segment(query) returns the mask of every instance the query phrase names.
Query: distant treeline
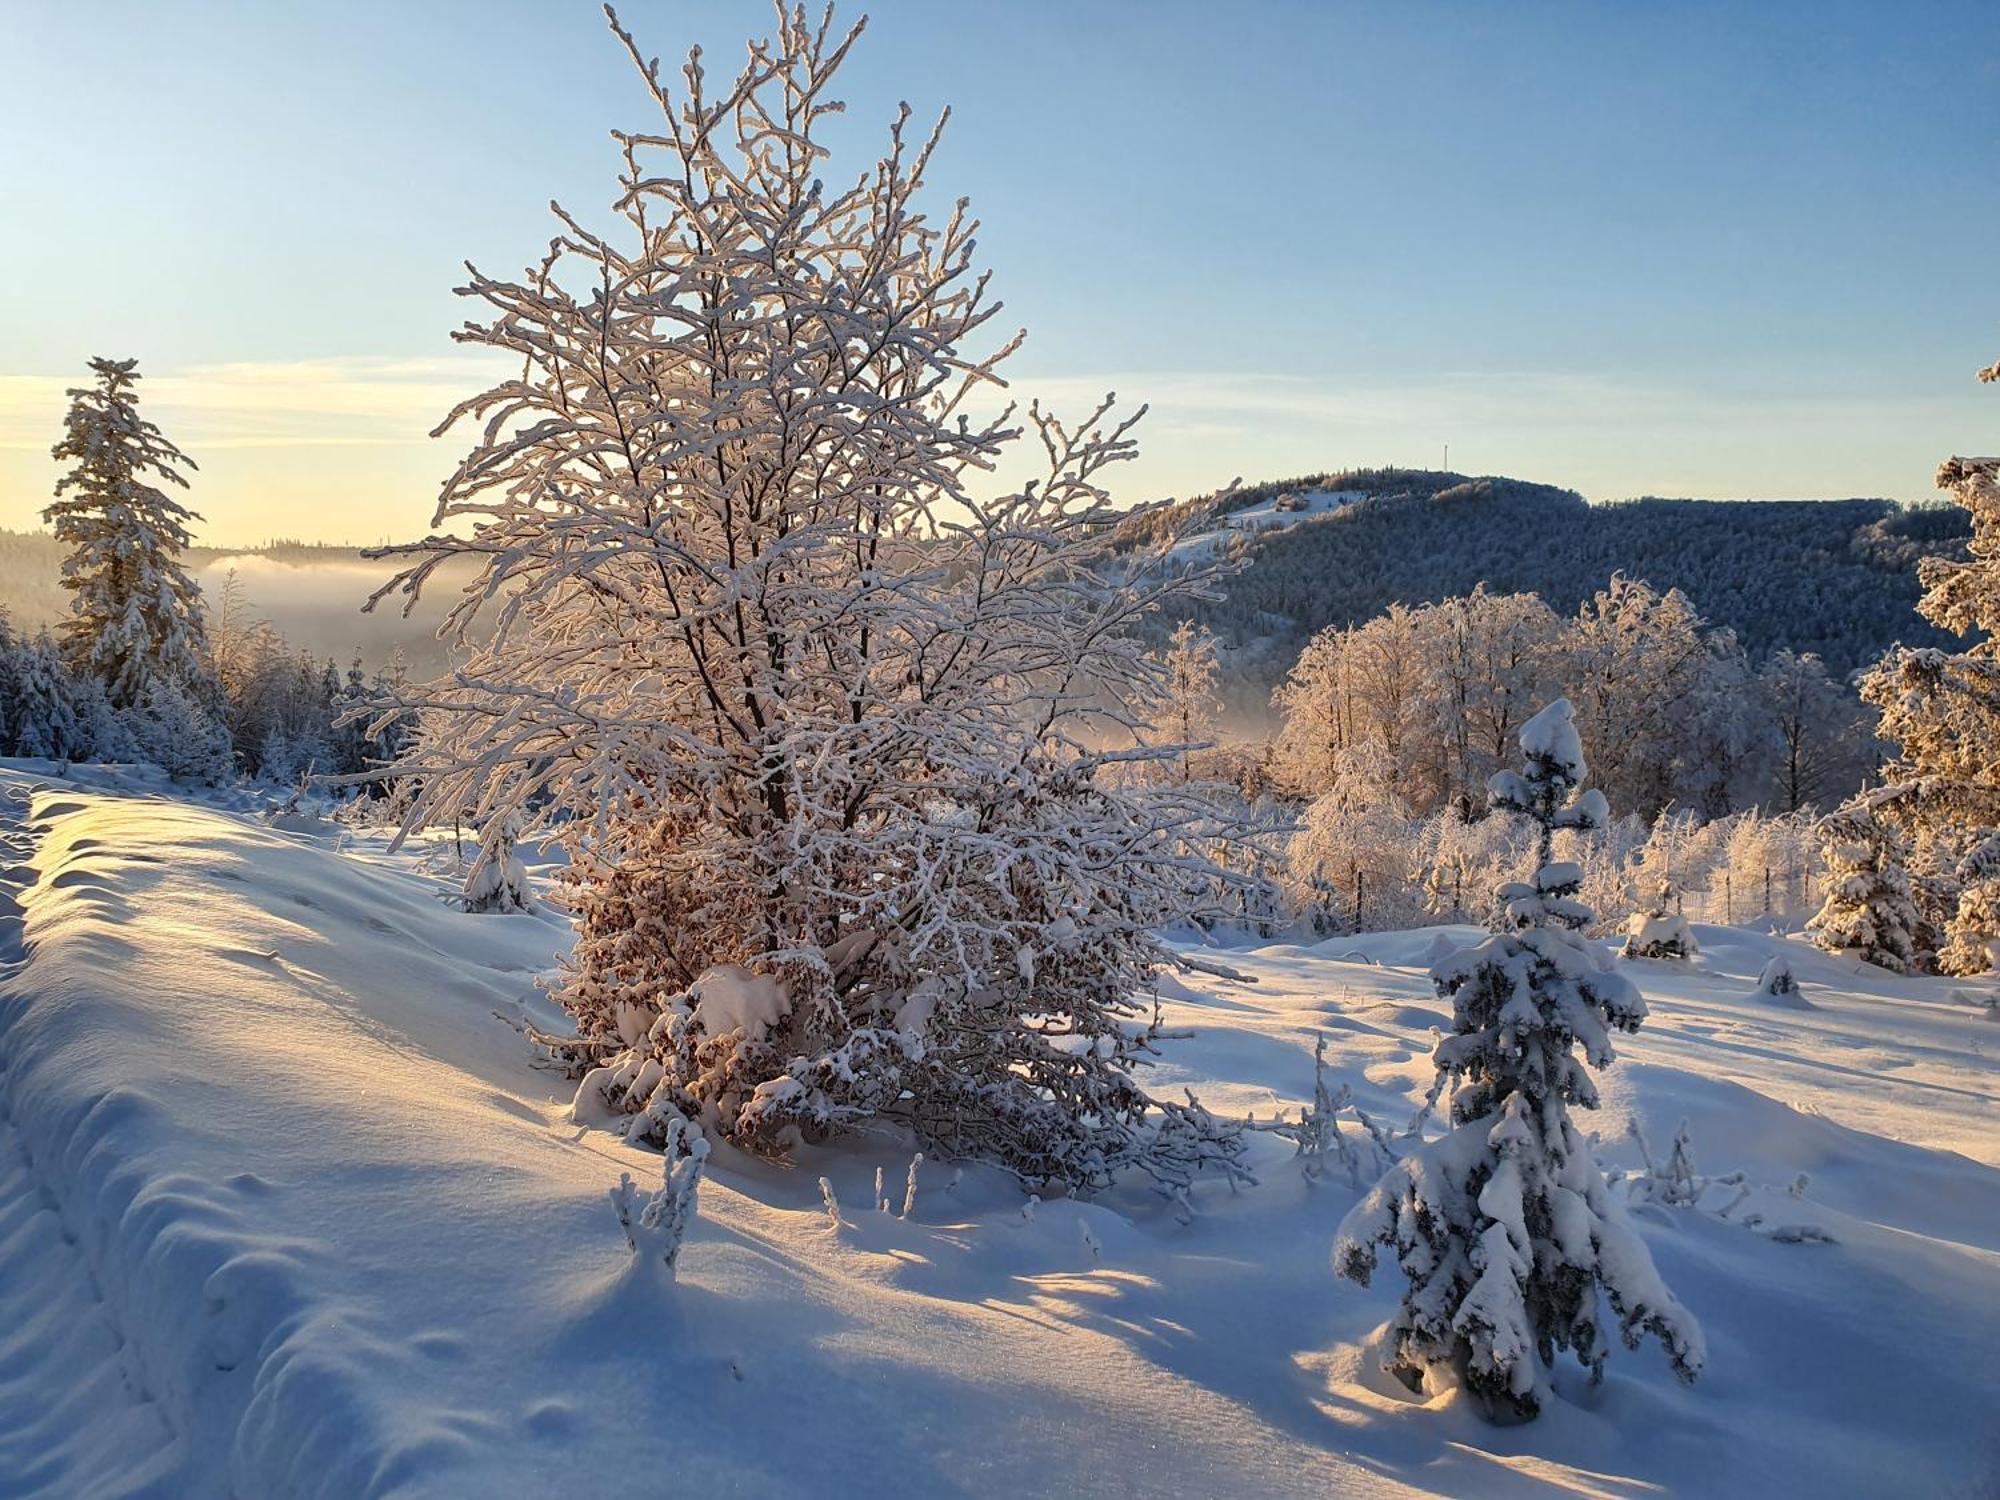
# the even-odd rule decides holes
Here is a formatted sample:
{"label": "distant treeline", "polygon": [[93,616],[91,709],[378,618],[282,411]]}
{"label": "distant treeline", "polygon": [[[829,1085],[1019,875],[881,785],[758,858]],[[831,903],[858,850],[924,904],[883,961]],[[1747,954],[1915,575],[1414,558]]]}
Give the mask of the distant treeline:
{"label": "distant treeline", "polygon": [[1970,528],[1966,511],[1946,503],[1904,506],[1888,500],[1714,501],[1651,498],[1593,505],[1571,490],[1509,479],[1427,471],[1375,470],[1310,475],[1148,511],[1120,528],[1134,543],[1162,536],[1191,509],[1212,510],[1217,519],[1289,491],[1361,490],[1368,498],[1288,526],[1233,536],[1228,545],[1245,567],[1226,583],[1226,597],[1195,606],[1194,619],[1214,630],[1232,652],[1239,707],[1249,711],[1289,669],[1306,639],[1329,625],[1362,624],[1397,603],[1416,605],[1467,594],[1482,583],[1491,591],[1535,593],[1561,614],[1571,614],[1618,572],[1691,595],[1711,625],[1730,628],[1753,659],[1781,649],[1817,654],[1840,676],[1873,662],[1891,644],[1944,645],[1945,638],[1915,614],[1917,559],[1928,554],[1961,555]]}

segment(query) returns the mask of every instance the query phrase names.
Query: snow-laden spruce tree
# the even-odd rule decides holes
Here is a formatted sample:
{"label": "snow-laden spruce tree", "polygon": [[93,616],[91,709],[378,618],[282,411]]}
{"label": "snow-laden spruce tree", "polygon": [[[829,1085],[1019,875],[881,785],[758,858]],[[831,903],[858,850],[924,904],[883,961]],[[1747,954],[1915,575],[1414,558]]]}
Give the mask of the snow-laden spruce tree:
{"label": "snow-laden spruce tree", "polygon": [[[1194,1105],[1154,1100],[1135,1076],[1160,1038],[1150,981],[1168,955],[1154,933],[1229,878],[1200,852],[1225,830],[1209,801],[1146,768],[1174,755],[1144,729],[1164,684],[1136,629],[1159,602],[1208,581],[1159,566],[1166,547],[1114,552],[1102,471],[1134,450],[1108,399],[1079,426],[986,401],[1017,338],[973,349],[998,309],[973,266],[974,224],[962,202],[933,218],[925,191],[939,132],[912,138],[903,110],[880,162],[844,183],[829,178],[822,139],[834,76],[857,36],[781,8],[776,30],[719,89],[695,53],[674,90],[611,17],[659,107],[651,129],[618,136],[625,162],[610,230],[564,212],[548,255],[516,281],[473,272],[465,290],[489,311],[458,337],[514,357],[520,372],[456,408],[477,439],[444,488],[432,538],[387,551],[412,559],[398,586],[412,597],[448,563],[472,566],[446,627],[465,655],[451,676],[390,700],[425,729],[391,774],[416,788],[406,826],[464,811],[559,837],[580,938],[556,993],[577,1027],[558,1048],[582,1070],[578,1110],[625,1112],[635,1133],[661,1140],[672,1112],[735,1144],[771,1153],[875,1117],[907,1122],[930,1153],[998,1161],[1028,1180],[1088,1189],[1134,1166],[1176,1191],[1203,1165],[1233,1166],[1237,1137]],[[1038,475],[1014,486],[982,483],[1025,434]]]}
{"label": "snow-laden spruce tree", "polygon": [[62,626],[63,651],[73,670],[102,682],[112,707],[122,713],[142,708],[155,681],[204,703],[211,698],[199,588],[178,560],[191,539],[188,524],[197,517],[153,482],[186,488],[193,462],[138,413],[136,360],[91,359],[95,385],[70,390],[71,406],[52,456],[73,466],[56,484],[56,499],[43,511],[58,541],[68,548],[61,582],[71,593],[71,614]]}
{"label": "snow-laden spruce tree", "polygon": [[1819,822],[1816,830],[1828,870],[1826,897],[1820,910],[1807,924],[1808,935],[1824,950],[1847,953],[1895,973],[1907,973],[1917,961],[1916,935],[1922,924],[1907,868],[1907,842],[1898,825],[1900,820],[1884,810],[1898,800],[1894,789],[1877,788],[1861,794]]}
{"label": "snow-laden spruce tree", "polygon": [[[1971,512],[1972,532],[1965,561],[1927,557],[1919,567],[1925,589],[1917,611],[1942,629],[1973,636],[1974,642],[1956,653],[1934,648],[1892,650],[1862,681],[1862,697],[1882,713],[1881,731],[1901,752],[1882,772],[1888,795],[1868,803],[1880,815],[1897,823],[1908,838],[1922,886],[1941,892],[1943,933],[1934,964],[1946,973],[1975,974],[2000,966],[2000,458],[1952,458],[1941,466],[1937,482]],[[1979,372],[1985,382],[2000,381],[2000,364]]]}
{"label": "snow-laden spruce tree", "polygon": [[1558,699],[1522,726],[1519,742],[1527,768],[1496,773],[1489,788],[1493,808],[1529,817],[1539,833],[1534,879],[1501,885],[1495,932],[1434,966],[1433,982],[1454,1007],[1452,1031],[1436,1048],[1435,1063],[1451,1086],[1451,1132],[1402,1159],[1342,1221],[1332,1256],[1337,1273],[1367,1285],[1383,1246],[1391,1248],[1410,1283],[1392,1327],[1387,1367],[1414,1391],[1423,1389],[1427,1371],[1450,1372],[1495,1419],[1530,1419],[1546,1397],[1556,1351],[1568,1348],[1598,1379],[1609,1354],[1601,1304],[1607,1299],[1628,1346],[1653,1333],[1682,1379],[1693,1380],[1706,1359],[1699,1326],[1668,1290],[1569,1116],[1569,1106],[1596,1107],[1598,1094],[1587,1070],[1612,1062],[1611,1031],[1636,1031],[1646,1013],[1643,999],[1578,932],[1593,915],[1575,896],[1581,871],[1553,858],[1556,833],[1599,828],[1609,815],[1602,793],[1577,791],[1586,771],[1569,701]]}

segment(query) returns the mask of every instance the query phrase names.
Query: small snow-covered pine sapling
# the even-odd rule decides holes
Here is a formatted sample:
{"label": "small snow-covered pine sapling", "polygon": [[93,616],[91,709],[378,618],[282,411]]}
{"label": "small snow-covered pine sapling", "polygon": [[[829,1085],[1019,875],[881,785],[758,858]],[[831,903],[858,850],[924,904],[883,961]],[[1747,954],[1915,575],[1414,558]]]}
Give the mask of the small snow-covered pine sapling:
{"label": "small snow-covered pine sapling", "polygon": [[1689,1122],[1685,1118],[1680,1121],[1672,1141],[1668,1161],[1664,1171],[1659,1201],[1668,1206],[1681,1207],[1693,1206],[1700,1194],[1700,1180],[1697,1175],[1692,1148]]}
{"label": "small snow-covered pine sapling", "polygon": [[1706,1357],[1697,1323],[1669,1291],[1568,1113],[1599,1102],[1588,1070],[1612,1062],[1611,1031],[1636,1031],[1646,1013],[1642,997],[1580,934],[1594,915],[1576,896],[1581,870],[1554,858],[1555,835],[1601,828],[1609,813],[1601,792],[1578,792],[1586,771],[1570,703],[1559,699],[1528,721],[1518,737],[1526,769],[1495,774],[1488,789],[1495,809],[1529,817],[1538,833],[1534,878],[1498,887],[1493,933],[1434,966],[1432,981],[1453,1007],[1453,1032],[1436,1047],[1436,1067],[1453,1082],[1450,1133],[1409,1153],[1346,1215],[1332,1251],[1335,1272],[1366,1286],[1383,1246],[1392,1249],[1409,1284],[1391,1326],[1386,1367],[1414,1391],[1432,1371],[1456,1378],[1490,1419],[1526,1420],[1541,1410],[1557,1351],[1567,1349],[1598,1379],[1610,1352],[1601,1305],[1607,1299],[1627,1345],[1654,1334],[1683,1380],[1695,1379]]}
{"label": "small snow-covered pine sapling", "polygon": [[1653,900],[1645,911],[1634,913],[1628,920],[1626,941],[1621,953],[1624,958],[1687,960],[1697,955],[1698,948],[1686,918],[1676,907],[1674,891],[1670,883],[1662,882],[1657,888]]}
{"label": "small snow-covered pine sapling", "polygon": [[670,1125],[663,1154],[663,1180],[661,1188],[642,1205],[637,1204],[637,1190],[629,1174],[621,1174],[620,1183],[609,1196],[634,1256],[659,1263],[670,1281],[675,1277],[679,1255],[688,1228],[697,1212],[699,1186],[710,1147],[696,1125],[677,1119]]}
{"label": "small snow-covered pine sapling", "polygon": [[1035,1219],[1037,1210],[1041,1202],[1039,1195],[1030,1193],[1023,1204],[1020,1211],[1021,1218],[1024,1223],[1033,1223]]}
{"label": "small snow-covered pine sapling", "polygon": [[519,823],[513,816],[495,819],[482,839],[479,854],[466,878],[463,896],[464,910],[474,913],[516,913],[530,910],[526,870],[517,850]]}
{"label": "small snow-covered pine sapling", "polygon": [[1807,924],[1808,935],[1824,950],[1849,954],[1894,973],[1907,973],[1917,960],[1915,935],[1922,924],[1906,863],[1909,843],[1896,826],[1893,814],[1895,788],[1877,788],[1863,792],[1820,821],[1815,830],[1829,869],[1826,898],[1820,910]]}
{"label": "small snow-covered pine sapling", "polygon": [[915,1208],[918,1194],[919,1173],[925,1158],[921,1151],[913,1155],[907,1173],[901,1216],[906,1219],[912,1216]]}
{"label": "small snow-covered pine sapling", "polygon": [[1791,963],[1783,954],[1774,954],[1762,968],[1751,998],[1773,1001],[1799,1008],[1809,1008]]}
{"label": "small snow-covered pine sapling", "polygon": [[829,1177],[821,1176],[818,1181],[824,1211],[832,1229],[838,1231],[842,1225],[841,1209]]}
{"label": "small snow-covered pine sapling", "polygon": [[884,1168],[878,1165],[875,1170],[874,1181],[874,1198],[878,1211],[886,1214],[891,1211],[891,1205],[886,1193]]}

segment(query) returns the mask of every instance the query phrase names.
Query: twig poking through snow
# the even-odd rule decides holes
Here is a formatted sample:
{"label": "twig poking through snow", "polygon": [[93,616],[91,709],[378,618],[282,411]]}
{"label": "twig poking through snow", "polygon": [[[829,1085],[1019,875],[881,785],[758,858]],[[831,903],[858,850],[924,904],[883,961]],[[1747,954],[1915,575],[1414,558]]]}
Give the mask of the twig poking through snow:
{"label": "twig poking through snow", "polygon": [[682,1242],[696,1212],[699,1186],[710,1145],[694,1126],[675,1115],[669,1125],[663,1158],[663,1181],[660,1190],[634,1211],[638,1191],[629,1174],[621,1174],[619,1185],[609,1193],[616,1214],[634,1256],[657,1257],[669,1280],[674,1278]]}

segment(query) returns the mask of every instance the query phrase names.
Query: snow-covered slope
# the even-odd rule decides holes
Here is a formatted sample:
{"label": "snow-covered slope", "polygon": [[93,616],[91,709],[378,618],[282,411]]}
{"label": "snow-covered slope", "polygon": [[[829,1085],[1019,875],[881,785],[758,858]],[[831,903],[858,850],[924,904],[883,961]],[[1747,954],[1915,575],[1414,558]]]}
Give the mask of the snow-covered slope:
{"label": "snow-covered slope", "polygon": [[[1659,1150],[1685,1115],[1703,1172],[1744,1171],[1755,1190],[1723,1216],[1719,1189],[1698,1210],[1636,1210],[1660,1266],[1709,1334],[1709,1377],[1681,1389],[1652,1348],[1617,1356],[1601,1390],[1576,1388],[1529,1428],[1486,1428],[1447,1395],[1418,1403],[1376,1373],[1370,1341],[1394,1302],[1393,1276],[1364,1293],[1331,1278],[1325,1257],[1352,1186],[1304,1181],[1279,1139],[1259,1139],[1260,1187],[1202,1195],[1190,1225],[1140,1190],[1033,1207],[998,1173],[926,1163],[910,1218],[871,1207],[879,1167],[899,1208],[909,1143],[880,1137],[780,1167],[718,1151],[676,1287],[632,1265],[605,1195],[623,1170],[651,1182],[658,1159],[568,1121],[564,1080],[533,1068],[514,1022],[549,1018],[531,984],[566,939],[553,917],[462,915],[409,863],[307,826],[293,833],[160,797],[111,795],[20,771],[0,782],[0,1496],[532,1496],[576,1492],[1256,1495],[1985,1493],[2000,1475],[1995,1343],[2000,1327],[2000,1029],[1937,983],[1864,974],[1784,940],[1703,927],[1700,966],[1632,965],[1656,1013],[1607,1080],[1606,1159],[1633,1163],[1623,1124],[1638,1119]],[[1434,932],[1229,953],[1254,982],[1166,983],[1168,1017],[1194,1034],[1168,1051],[1159,1086],[1195,1085],[1210,1105],[1267,1117],[1311,1093],[1313,1034],[1371,1113],[1400,1122],[1429,1078],[1429,1031],[1445,1014],[1421,976]],[[1792,957],[1811,1011],[1742,999],[1777,948]],[[818,1202],[824,1172],[842,1201],[836,1230]],[[1783,1230],[1810,1225],[1834,1243],[1788,1243]]]}
{"label": "snow-covered slope", "polygon": [[1241,539],[1252,535],[1275,532],[1328,513],[1366,497],[1365,490],[1313,490],[1279,495],[1222,515],[1212,525],[1177,542],[1167,553],[1171,563],[1188,565],[1206,561]]}

